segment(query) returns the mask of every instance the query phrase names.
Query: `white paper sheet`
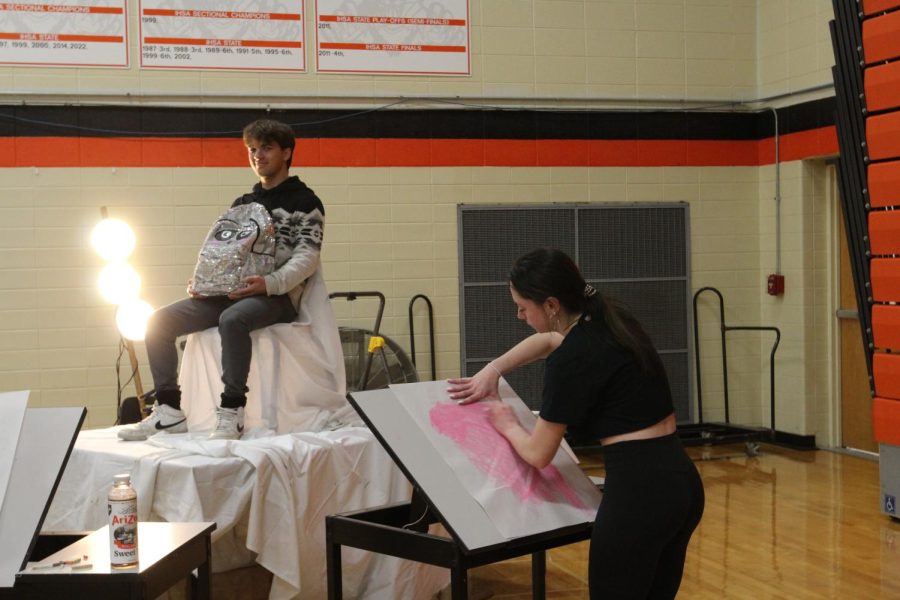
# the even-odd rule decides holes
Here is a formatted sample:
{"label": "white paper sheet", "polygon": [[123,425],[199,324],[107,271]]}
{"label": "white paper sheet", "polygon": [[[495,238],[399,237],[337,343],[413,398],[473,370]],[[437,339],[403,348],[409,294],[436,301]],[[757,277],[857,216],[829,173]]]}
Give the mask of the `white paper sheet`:
{"label": "white paper sheet", "polygon": [[0,513],[0,588],[13,587],[15,575],[24,565],[28,551],[41,523],[47,503],[60,476],[66,457],[86,413],[83,407],[73,408],[34,408],[26,410],[14,458],[3,509]]}
{"label": "white paper sheet", "polygon": [[12,470],[13,462],[30,391],[17,391],[15,392],[0,393],[0,510],[2,510],[9,480]]}
{"label": "white paper sheet", "polygon": [[[587,477],[564,450],[559,450],[550,465],[539,471],[525,463],[489,422],[486,402],[460,405],[448,398],[446,381],[391,386],[391,390],[437,451],[437,456],[449,465],[460,483],[479,503],[498,530],[508,539],[516,538],[592,521],[600,501],[600,495]],[[501,380],[501,399],[510,405],[523,426],[530,430],[536,421],[534,416],[505,381]],[[441,494],[440,490],[424,491],[430,493]]]}

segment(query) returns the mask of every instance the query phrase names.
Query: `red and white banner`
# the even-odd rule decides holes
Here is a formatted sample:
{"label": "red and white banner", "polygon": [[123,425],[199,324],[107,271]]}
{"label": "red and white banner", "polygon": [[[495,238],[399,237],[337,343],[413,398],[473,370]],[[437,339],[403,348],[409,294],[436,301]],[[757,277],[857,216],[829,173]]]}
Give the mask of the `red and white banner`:
{"label": "red and white banner", "polygon": [[316,0],[316,71],[337,73],[348,72],[394,74],[449,75],[470,75],[470,45],[468,0],[355,0]]}
{"label": "red and white banner", "polygon": [[259,71],[305,71],[305,48],[303,30],[302,0],[276,0],[263,3],[247,0],[230,1],[222,0],[140,0],[139,17],[141,36],[141,68],[246,70]]}
{"label": "red and white banner", "polygon": [[126,0],[33,0],[17,2],[0,2],[0,64],[13,65],[58,66],[128,67],[127,21]]}

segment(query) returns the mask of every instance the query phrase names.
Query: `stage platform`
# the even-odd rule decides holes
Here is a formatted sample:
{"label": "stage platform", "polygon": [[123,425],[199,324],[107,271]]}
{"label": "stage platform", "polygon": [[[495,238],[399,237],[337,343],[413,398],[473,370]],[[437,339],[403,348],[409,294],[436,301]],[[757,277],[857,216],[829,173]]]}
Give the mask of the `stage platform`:
{"label": "stage platform", "polygon": [[[332,430],[278,435],[265,429],[253,429],[240,441],[208,441],[205,433],[159,434],[144,442],[124,442],[117,439],[117,427],[81,432],[42,529],[46,532],[95,530],[107,523],[106,497],[114,474],[130,471],[139,499],[139,515],[142,520],[181,522],[217,522],[213,537],[213,573],[229,572],[258,564],[273,575],[268,597],[272,600],[313,600],[326,598],[325,516],[410,499],[410,485],[366,427],[344,423],[331,422]],[[449,583],[449,573],[444,569],[346,548],[343,557],[344,590],[347,596],[369,599],[430,598]]]}

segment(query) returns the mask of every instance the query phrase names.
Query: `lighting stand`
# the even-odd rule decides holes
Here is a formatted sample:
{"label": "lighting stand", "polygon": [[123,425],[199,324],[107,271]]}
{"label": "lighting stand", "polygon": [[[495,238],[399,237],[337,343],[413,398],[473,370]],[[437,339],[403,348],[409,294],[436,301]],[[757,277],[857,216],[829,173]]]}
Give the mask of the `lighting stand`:
{"label": "lighting stand", "polygon": [[[141,416],[144,416],[145,406],[144,395],[139,370],[139,366],[135,351],[133,342],[120,334],[120,339],[127,350],[132,371],[132,377],[139,406]],[[106,206],[99,207],[102,220],[108,218],[108,211]]]}
{"label": "lighting stand", "polygon": [[141,415],[143,416],[145,411],[145,402],[141,379],[139,371],[139,367],[134,347],[133,342],[127,338],[121,337],[123,343],[128,353],[133,376],[133,382],[139,405]]}

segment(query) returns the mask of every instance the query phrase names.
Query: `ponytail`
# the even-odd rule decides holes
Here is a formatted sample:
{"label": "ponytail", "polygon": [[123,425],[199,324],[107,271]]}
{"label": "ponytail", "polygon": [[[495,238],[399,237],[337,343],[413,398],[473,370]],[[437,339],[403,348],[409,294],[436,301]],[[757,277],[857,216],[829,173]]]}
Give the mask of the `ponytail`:
{"label": "ponytail", "polygon": [[594,287],[586,282],[577,266],[567,254],[555,249],[539,248],[521,257],[514,263],[509,276],[510,282],[520,296],[542,305],[549,297],[557,298],[566,311],[572,314],[582,313],[581,321],[594,321],[604,324],[616,342],[632,354],[644,373],[662,373],[664,367],[650,339],[638,321],[623,304],[598,292]]}
{"label": "ponytail", "polygon": [[600,316],[613,337],[618,343],[632,354],[640,367],[645,373],[660,374],[664,373],[664,366],[648,335],[643,328],[640,323],[624,305],[616,299],[600,296]]}

